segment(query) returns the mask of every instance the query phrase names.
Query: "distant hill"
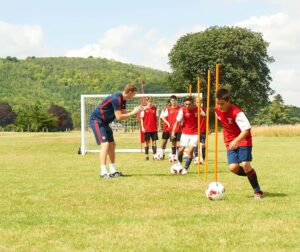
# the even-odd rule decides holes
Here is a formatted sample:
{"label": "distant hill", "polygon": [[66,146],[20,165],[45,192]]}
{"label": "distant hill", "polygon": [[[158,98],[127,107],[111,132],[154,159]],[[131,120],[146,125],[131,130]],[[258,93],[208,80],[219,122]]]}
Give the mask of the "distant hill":
{"label": "distant hill", "polygon": [[0,101],[7,102],[14,108],[25,105],[29,106],[38,102],[45,107],[50,107],[52,103],[65,107],[70,113],[79,113],[80,107],[80,94],[92,94],[109,93],[122,90],[125,84],[132,82],[136,83],[138,88],[140,87],[141,79],[145,79],[145,92],[150,93],[155,93],[170,92],[167,82],[168,73],[150,68],[134,65],[121,63],[116,61],[98,58],[68,58],[64,57],[42,58],[29,57],[25,60],[19,60],[14,57],[8,57],[5,59],[0,59]]}

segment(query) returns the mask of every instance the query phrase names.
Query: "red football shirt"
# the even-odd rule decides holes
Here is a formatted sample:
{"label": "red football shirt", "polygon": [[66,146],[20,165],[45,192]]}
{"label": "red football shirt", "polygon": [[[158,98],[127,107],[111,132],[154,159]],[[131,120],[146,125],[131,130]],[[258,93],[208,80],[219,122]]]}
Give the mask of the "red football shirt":
{"label": "red football shirt", "polygon": [[151,106],[153,107],[147,108],[141,112],[141,117],[143,121],[145,132],[157,132],[157,109],[155,106]]}
{"label": "red football shirt", "polygon": [[[176,118],[180,109],[181,109],[181,106],[177,106],[176,108],[168,107],[165,112],[164,114],[167,118],[166,119],[169,123],[170,125],[170,129],[169,127],[168,131],[172,132],[173,127],[176,121]],[[181,132],[182,130],[181,126],[178,126],[176,130],[175,129],[175,133]]]}
{"label": "red football shirt", "polygon": [[242,146],[252,146],[252,142],[251,127],[249,122],[243,111],[240,108],[233,104],[231,104],[228,112],[223,112],[219,109],[215,107],[215,112],[217,115],[223,127],[223,132],[224,142],[227,148],[229,148],[229,144],[244,130],[250,129],[250,133],[246,136],[246,138],[240,141],[238,145],[239,147]]}
{"label": "red football shirt", "polygon": [[197,135],[198,133],[198,126],[197,128],[198,123],[197,118],[198,118],[197,113],[198,115],[198,109],[196,105],[192,110],[190,110],[186,107],[181,108],[176,119],[177,121],[181,121],[182,119],[182,132],[183,134],[192,135]]}

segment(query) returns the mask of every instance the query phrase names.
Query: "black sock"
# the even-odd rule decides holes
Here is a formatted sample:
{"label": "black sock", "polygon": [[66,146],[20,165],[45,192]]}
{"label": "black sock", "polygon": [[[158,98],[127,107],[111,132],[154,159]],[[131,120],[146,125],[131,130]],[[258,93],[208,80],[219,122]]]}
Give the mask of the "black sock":
{"label": "black sock", "polygon": [[254,169],[251,170],[251,171],[246,174],[249,181],[251,185],[255,192],[259,192],[260,190],[260,186],[259,186],[257,177],[256,173]]}
{"label": "black sock", "polygon": [[244,170],[240,165],[239,168],[239,169],[237,173],[235,173],[239,176],[247,176]]}
{"label": "black sock", "polygon": [[175,155],[176,155],[176,147],[172,147],[172,154]]}
{"label": "black sock", "polygon": [[187,157],[186,160],[184,168],[187,169],[188,169],[191,163],[192,159],[193,158]]}
{"label": "black sock", "polygon": [[157,152],[157,147],[156,146],[152,146],[153,154],[154,156]]}
{"label": "black sock", "polygon": [[183,152],[182,154],[178,154],[178,160],[181,164],[182,163],[183,157]]}
{"label": "black sock", "polygon": [[147,145],[145,148],[145,154],[148,155],[149,153],[149,147]]}

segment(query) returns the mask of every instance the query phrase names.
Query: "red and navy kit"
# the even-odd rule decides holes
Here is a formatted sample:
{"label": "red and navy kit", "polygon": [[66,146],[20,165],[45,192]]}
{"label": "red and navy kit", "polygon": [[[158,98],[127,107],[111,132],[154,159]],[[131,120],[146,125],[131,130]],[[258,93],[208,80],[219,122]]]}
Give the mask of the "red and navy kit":
{"label": "red and navy kit", "polygon": [[155,106],[151,106],[151,107],[146,109],[141,113],[141,117],[143,121],[143,125],[145,130],[145,132],[157,132],[157,109]]}
{"label": "red and navy kit", "polygon": [[113,94],[107,97],[92,113],[90,119],[92,120],[96,119],[100,123],[108,124],[114,121],[116,117],[114,111],[118,110],[122,110],[126,109],[126,101],[123,97],[121,93],[113,93]]}
{"label": "red and navy kit", "polygon": [[[245,118],[244,113],[240,108],[233,104],[231,104],[228,112],[223,112],[219,109],[215,107],[215,113],[217,114],[218,118],[222,124],[223,128],[223,133],[225,145],[226,145],[227,149],[229,148],[229,144],[240,134],[242,130],[246,129],[250,129],[250,131],[246,138],[242,140],[238,143],[238,146],[241,147],[252,146],[252,137],[251,132],[250,125],[246,117]],[[249,125],[244,127],[246,128],[242,129],[241,129],[237,122],[237,120],[238,116],[241,124]]]}
{"label": "red and navy kit", "polygon": [[124,100],[122,94],[120,93],[113,93],[113,94],[109,96],[98,106],[96,108],[92,113],[89,120],[90,126],[92,129],[94,133],[96,141],[98,145],[104,142],[112,142],[114,141],[112,129],[109,127],[109,123],[113,122],[116,119],[114,111],[118,110],[122,110],[126,109],[126,100]]}

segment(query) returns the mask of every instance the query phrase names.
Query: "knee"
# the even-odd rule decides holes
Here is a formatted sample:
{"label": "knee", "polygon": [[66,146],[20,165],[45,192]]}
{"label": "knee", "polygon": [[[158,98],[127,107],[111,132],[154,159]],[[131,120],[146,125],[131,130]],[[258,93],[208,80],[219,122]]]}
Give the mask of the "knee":
{"label": "knee", "polygon": [[229,168],[231,172],[236,174],[239,170],[239,165],[237,164],[231,164],[230,163]]}

